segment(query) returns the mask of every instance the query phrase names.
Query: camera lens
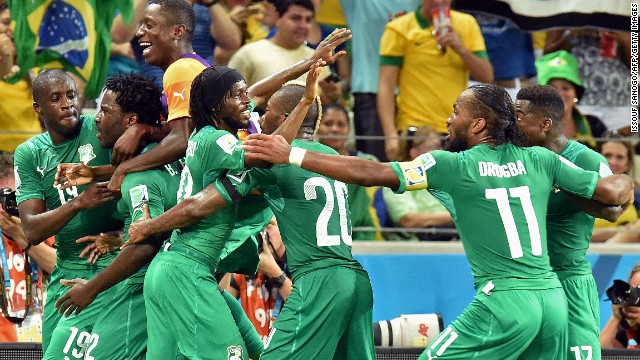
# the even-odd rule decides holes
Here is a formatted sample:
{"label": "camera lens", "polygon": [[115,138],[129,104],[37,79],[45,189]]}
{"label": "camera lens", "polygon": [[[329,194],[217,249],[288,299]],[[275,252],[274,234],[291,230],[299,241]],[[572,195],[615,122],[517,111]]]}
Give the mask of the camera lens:
{"label": "camera lens", "polygon": [[0,191],[0,203],[5,211],[7,211],[10,215],[15,216],[19,216],[18,208],[16,198],[15,191],[11,189],[7,188],[2,188]]}

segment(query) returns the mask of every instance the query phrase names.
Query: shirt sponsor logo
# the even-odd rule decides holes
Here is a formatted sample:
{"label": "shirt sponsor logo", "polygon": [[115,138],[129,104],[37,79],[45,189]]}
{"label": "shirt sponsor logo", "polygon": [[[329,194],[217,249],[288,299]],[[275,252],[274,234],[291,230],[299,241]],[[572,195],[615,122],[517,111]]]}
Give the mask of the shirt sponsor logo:
{"label": "shirt sponsor logo", "polygon": [[521,161],[517,160],[516,162],[510,162],[503,165],[490,162],[478,162],[479,172],[480,176],[487,177],[487,176],[505,178],[513,177],[521,175],[526,175],[527,173],[526,169]]}
{"label": "shirt sponsor logo", "polygon": [[129,193],[131,201],[132,206],[133,210],[149,200],[148,189],[146,185],[139,185],[130,189]]}
{"label": "shirt sponsor logo", "polygon": [[84,144],[78,148],[79,158],[82,163],[86,165],[93,159],[97,157],[96,156],[93,150],[93,148],[92,144]]}
{"label": "shirt sponsor logo", "polygon": [[234,136],[230,134],[226,134],[217,139],[216,142],[220,148],[224,151],[229,154],[232,154],[233,150],[236,148],[238,144],[238,140]]}
{"label": "shirt sponsor logo", "polygon": [[187,88],[183,88],[181,92],[173,92],[172,96],[173,95],[175,97],[180,97],[184,102],[185,100],[184,93],[186,89]]}
{"label": "shirt sponsor logo", "polygon": [[419,156],[420,161],[422,162],[422,166],[424,170],[426,170],[430,168],[436,164],[436,160],[435,159],[431,153],[426,153]]}

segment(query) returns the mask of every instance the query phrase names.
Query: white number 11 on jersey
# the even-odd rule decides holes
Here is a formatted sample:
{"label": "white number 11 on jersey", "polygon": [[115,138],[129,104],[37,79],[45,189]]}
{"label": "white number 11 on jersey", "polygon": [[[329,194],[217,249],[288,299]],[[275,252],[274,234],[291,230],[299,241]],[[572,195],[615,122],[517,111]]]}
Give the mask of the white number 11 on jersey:
{"label": "white number 11 on jersey", "polygon": [[485,198],[497,200],[496,201],[507,237],[512,258],[516,259],[523,256],[522,246],[513,215],[509,202],[509,196],[520,199],[521,204],[528,226],[531,243],[531,251],[534,256],[538,256],[542,255],[542,251],[541,240],[538,223],[532,203],[528,186],[520,186],[520,187],[505,189],[507,188],[485,189]]}

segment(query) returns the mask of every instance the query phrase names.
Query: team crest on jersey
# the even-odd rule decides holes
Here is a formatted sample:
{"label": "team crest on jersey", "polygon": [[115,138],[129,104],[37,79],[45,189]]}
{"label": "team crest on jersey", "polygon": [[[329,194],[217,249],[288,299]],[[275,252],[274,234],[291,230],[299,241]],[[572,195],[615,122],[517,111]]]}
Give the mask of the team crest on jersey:
{"label": "team crest on jersey", "polygon": [[139,185],[130,189],[129,192],[132,206],[133,210],[149,200],[147,185]]}
{"label": "team crest on jersey", "polygon": [[80,161],[85,165],[89,163],[92,159],[96,158],[96,156],[93,150],[93,146],[90,144],[84,144],[78,148],[79,156]]}
{"label": "team crest on jersey", "polygon": [[236,147],[238,143],[238,140],[234,136],[230,134],[226,134],[217,139],[216,142],[220,148],[224,151],[229,154],[232,154],[232,152]]}
{"label": "team crest on jersey", "polygon": [[227,359],[230,360],[244,360],[243,351],[243,350],[242,346],[229,346],[227,349]]}

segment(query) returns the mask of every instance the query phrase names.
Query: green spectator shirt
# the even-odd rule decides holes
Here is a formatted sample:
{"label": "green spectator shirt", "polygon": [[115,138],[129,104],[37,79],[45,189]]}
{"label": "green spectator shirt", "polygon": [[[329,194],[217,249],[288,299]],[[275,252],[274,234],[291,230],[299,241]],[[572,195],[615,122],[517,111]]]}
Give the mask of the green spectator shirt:
{"label": "green spectator shirt", "polygon": [[[78,196],[85,190],[88,186],[74,186],[64,190],[58,190],[53,185],[58,163],[83,163],[90,166],[94,166],[110,164],[111,160],[110,151],[101,147],[96,136],[97,132],[94,121],[94,116],[82,115],[79,120],[80,131],[78,135],[72,139],[57,145],[53,144],[48,132],[35,136],[18,146],[14,155],[16,190],[17,203],[32,199],[40,199],[45,201],[47,210],[55,210],[65,203]],[[77,244],[76,240],[82,237],[122,229],[122,220],[118,218],[118,214],[116,210],[116,200],[104,205],[90,209],[82,210],[55,235],[57,247],[57,260],[59,264],[64,263],[65,267],[86,269],[86,260],[78,257],[87,244]],[[116,253],[109,253],[100,257],[97,266],[105,266],[115,257]]]}
{"label": "green spectator shirt", "polygon": [[599,174],[580,169],[555,153],[541,147],[523,148],[506,143],[495,147],[481,144],[462,152],[433,151],[422,155],[411,162],[390,163],[400,180],[399,193],[409,190],[428,189],[450,212],[461,237],[472,271],[477,290],[540,289],[561,287],[551,268],[547,248],[546,229],[547,203],[555,186],[577,195],[590,198],[595,190]]}

